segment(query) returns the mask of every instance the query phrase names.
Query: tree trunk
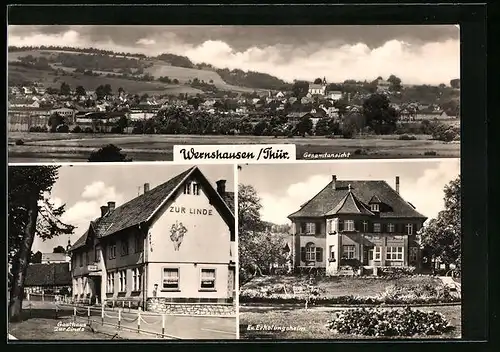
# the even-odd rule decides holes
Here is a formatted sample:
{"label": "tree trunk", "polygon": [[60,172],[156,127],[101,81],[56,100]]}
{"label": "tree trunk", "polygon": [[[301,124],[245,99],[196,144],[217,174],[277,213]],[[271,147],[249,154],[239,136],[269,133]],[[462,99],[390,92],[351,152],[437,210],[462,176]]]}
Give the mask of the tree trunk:
{"label": "tree trunk", "polygon": [[28,201],[28,221],[25,228],[19,251],[15,257],[13,263],[12,273],[13,275],[9,306],[9,321],[15,321],[21,319],[22,305],[24,294],[24,283],[27,269],[29,262],[32,247],[36,230],[36,226],[38,214],[38,194],[33,194]]}

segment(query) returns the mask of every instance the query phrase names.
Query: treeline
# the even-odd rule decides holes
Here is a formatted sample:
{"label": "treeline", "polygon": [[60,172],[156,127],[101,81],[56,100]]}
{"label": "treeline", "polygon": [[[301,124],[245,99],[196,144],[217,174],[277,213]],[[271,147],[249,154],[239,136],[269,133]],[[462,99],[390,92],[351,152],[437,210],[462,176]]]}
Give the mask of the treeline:
{"label": "treeline", "polygon": [[277,90],[290,91],[292,85],[274,76],[264,73],[252,71],[245,72],[245,71],[238,69],[231,70],[227,69],[216,69],[216,71],[226,83],[233,85],[247,87],[247,88],[262,89]]}
{"label": "treeline", "polygon": [[16,52],[36,50],[60,51],[75,52],[94,54],[108,55],[113,56],[121,56],[134,57],[142,59],[146,59],[147,57],[146,55],[138,53],[134,53],[116,52],[108,50],[93,48],[79,48],[64,46],[40,46],[20,46],[22,47],[14,46],[8,46],[8,52]]}
{"label": "treeline", "polygon": [[165,53],[158,55],[155,59],[166,62],[173,66],[187,68],[195,68],[195,66],[191,61],[190,59],[186,57],[168,53]]}

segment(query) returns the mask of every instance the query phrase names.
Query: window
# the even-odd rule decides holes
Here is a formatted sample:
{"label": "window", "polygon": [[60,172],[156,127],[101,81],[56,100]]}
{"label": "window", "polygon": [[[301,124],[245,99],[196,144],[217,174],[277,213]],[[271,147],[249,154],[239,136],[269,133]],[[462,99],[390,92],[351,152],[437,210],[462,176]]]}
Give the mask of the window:
{"label": "window", "polygon": [[127,274],[126,270],[123,270],[119,272],[119,292],[126,292],[127,288],[127,278],[126,274]]}
{"label": "window", "polygon": [[179,289],[179,269],[177,268],[164,268],[163,271],[163,289],[170,290]]}
{"label": "window", "polygon": [[133,276],[133,291],[141,291],[142,287],[142,268],[136,268],[132,270]]}
{"label": "window", "polygon": [[378,212],[379,212],[379,204],[371,204],[371,211]]}
{"label": "window", "polygon": [[141,234],[142,233],[138,233],[134,235],[135,248],[135,252],[138,253],[143,251],[144,241],[143,243],[143,238]]}
{"label": "window", "polygon": [[368,232],[368,223],[367,221],[363,221],[363,232]]}
{"label": "window", "polygon": [[202,290],[215,290],[215,283],[216,273],[215,269],[201,269],[201,286],[200,286]]}
{"label": "window", "polygon": [[316,249],[314,243],[311,243],[311,242],[306,245],[306,253],[305,260],[308,261],[316,261]]}
{"label": "window", "polygon": [[355,246],[353,245],[343,245],[343,256],[348,259],[354,259],[355,255]]}
{"label": "window", "polygon": [[107,277],[107,293],[113,293],[114,291],[114,273],[112,272],[113,273],[108,272]]}
{"label": "window", "polygon": [[381,247],[374,247],[374,260],[377,261],[381,260]]}
{"label": "window", "polygon": [[329,259],[331,260],[335,260],[335,246],[333,245],[331,245],[329,249]]}
{"label": "window", "polygon": [[95,246],[95,257],[94,259],[96,263],[99,262],[100,262],[100,246]]}
{"label": "window", "polygon": [[344,225],[344,231],[355,231],[354,225],[354,221],[352,220],[345,220]]}
{"label": "window", "polygon": [[116,258],[116,243],[112,242],[108,245],[108,259],[112,259]]}
{"label": "window", "polygon": [[417,262],[418,256],[418,248],[416,247],[411,247],[410,250],[409,257],[409,261],[413,263]]}
{"label": "window", "polygon": [[395,229],[395,225],[391,223],[390,222],[387,226],[387,228],[389,233],[393,233]]}
{"label": "window", "polygon": [[406,227],[406,230],[408,235],[412,235],[413,233],[413,224],[408,224],[404,227]]}
{"label": "window", "polygon": [[190,190],[191,186],[190,188],[191,184],[188,182],[184,184],[184,194],[190,194],[191,188]]}
{"label": "window", "polygon": [[389,260],[393,260],[402,261],[403,259],[403,247],[387,247],[386,250],[386,259]]}
{"label": "window", "polygon": [[199,186],[197,183],[193,183],[193,195],[199,195],[200,191]]}
{"label": "window", "polygon": [[315,234],[316,232],[316,224],[314,223],[306,223],[306,234]]}
{"label": "window", "polygon": [[121,255],[124,256],[128,255],[129,253],[129,245],[128,240],[129,239],[125,238],[121,241]]}
{"label": "window", "polygon": [[377,233],[381,232],[381,224],[379,223],[374,223],[374,232],[378,232]]}

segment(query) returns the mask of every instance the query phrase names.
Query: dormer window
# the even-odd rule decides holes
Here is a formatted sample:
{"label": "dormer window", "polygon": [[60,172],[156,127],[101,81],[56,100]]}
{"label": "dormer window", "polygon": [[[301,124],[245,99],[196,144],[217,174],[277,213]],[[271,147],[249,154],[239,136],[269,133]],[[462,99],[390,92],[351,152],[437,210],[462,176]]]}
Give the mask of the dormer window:
{"label": "dormer window", "polygon": [[197,183],[193,183],[192,185],[193,189],[193,195],[199,195],[200,191],[199,185]]}
{"label": "dormer window", "polygon": [[377,203],[373,204],[371,204],[371,211],[373,212],[377,212],[381,211],[379,209],[379,204]]}

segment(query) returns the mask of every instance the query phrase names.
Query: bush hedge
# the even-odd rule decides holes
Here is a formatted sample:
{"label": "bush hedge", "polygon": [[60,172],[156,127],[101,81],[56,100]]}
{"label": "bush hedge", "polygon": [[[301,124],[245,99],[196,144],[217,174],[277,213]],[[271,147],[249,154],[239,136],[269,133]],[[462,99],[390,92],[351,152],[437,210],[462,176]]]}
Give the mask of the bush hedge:
{"label": "bush hedge", "polygon": [[452,329],[452,327],[443,315],[434,311],[430,312],[405,307],[400,309],[367,309],[363,308],[359,309],[352,309],[337,313],[335,318],[327,322],[326,328],[335,333],[385,337],[390,336],[440,335]]}

